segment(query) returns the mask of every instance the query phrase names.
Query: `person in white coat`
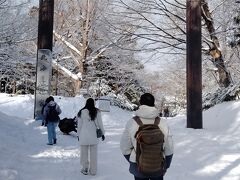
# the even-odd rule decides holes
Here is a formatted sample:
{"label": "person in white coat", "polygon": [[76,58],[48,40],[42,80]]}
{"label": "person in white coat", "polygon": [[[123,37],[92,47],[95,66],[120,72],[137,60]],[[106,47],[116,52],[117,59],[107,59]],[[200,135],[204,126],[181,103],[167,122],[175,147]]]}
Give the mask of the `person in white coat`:
{"label": "person in white coat", "polygon": [[[128,121],[126,125],[120,141],[120,148],[122,152],[122,153],[129,163],[130,164],[130,168],[129,169],[130,173],[134,175],[135,180],[163,180],[163,174],[156,175],[152,176],[151,175],[147,176],[143,174],[138,170],[136,162],[136,147],[137,143],[135,137],[134,137],[139,127],[139,126],[133,118]],[[143,124],[153,124],[155,120],[155,118],[159,116],[159,112],[154,106],[154,104],[155,100],[153,95],[149,93],[144,93],[140,98],[140,104],[139,109],[135,112],[135,116],[138,116],[141,120]],[[163,132],[164,136],[164,147],[165,163],[165,167],[166,169],[170,167],[171,162],[173,154],[173,145],[172,136],[170,132],[169,128],[165,120],[161,118],[159,125],[160,130]]]}
{"label": "person in white coat", "polygon": [[86,102],[85,107],[82,108],[78,113],[77,117],[78,123],[78,127],[77,131],[79,139],[80,147],[80,154],[81,172],[85,175],[96,175],[97,171],[97,149],[98,139],[96,133],[96,129],[99,128],[101,129],[103,133],[102,138],[101,136],[102,142],[105,138],[104,133],[104,129],[102,121],[101,114],[100,110],[95,107],[95,103],[93,99],[89,98]]}

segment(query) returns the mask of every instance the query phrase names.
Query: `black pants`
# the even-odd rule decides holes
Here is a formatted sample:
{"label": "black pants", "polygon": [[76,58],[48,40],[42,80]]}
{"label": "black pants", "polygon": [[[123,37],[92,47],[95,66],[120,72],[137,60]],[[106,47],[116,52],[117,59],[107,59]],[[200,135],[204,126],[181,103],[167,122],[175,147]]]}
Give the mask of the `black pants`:
{"label": "black pants", "polygon": [[163,180],[163,176],[151,178],[141,178],[134,176],[135,180]]}

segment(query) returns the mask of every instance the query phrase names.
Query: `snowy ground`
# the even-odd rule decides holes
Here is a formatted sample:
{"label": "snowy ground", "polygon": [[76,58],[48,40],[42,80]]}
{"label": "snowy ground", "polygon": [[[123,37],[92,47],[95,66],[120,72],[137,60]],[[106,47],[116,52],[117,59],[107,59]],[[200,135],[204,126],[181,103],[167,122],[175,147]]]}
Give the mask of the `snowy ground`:
{"label": "snowy ground", "polygon": [[[96,176],[85,176],[80,173],[79,146],[76,138],[76,134],[72,133],[70,136],[64,135],[58,130],[58,144],[55,146],[47,146],[47,133],[45,127],[40,126],[41,122],[33,120],[33,107],[34,101],[32,96],[27,95],[11,96],[4,94],[0,94],[0,180],[94,180],[130,180],[134,178],[128,172],[128,164],[120,153],[119,144],[120,137],[126,122],[132,116],[132,112],[125,111],[115,107],[111,107],[111,113],[107,112],[103,113],[103,121],[106,131],[106,140],[98,145],[98,172]],[[165,180],[240,180],[240,102],[236,101],[221,104],[214,107],[204,113],[204,129],[200,130],[186,129],[186,116],[180,116],[173,118],[169,118],[168,122],[174,136],[175,150],[172,165],[165,176]],[[55,97],[55,99],[63,110],[61,117],[73,117],[84,104],[84,99],[80,97],[73,98],[59,97]]]}

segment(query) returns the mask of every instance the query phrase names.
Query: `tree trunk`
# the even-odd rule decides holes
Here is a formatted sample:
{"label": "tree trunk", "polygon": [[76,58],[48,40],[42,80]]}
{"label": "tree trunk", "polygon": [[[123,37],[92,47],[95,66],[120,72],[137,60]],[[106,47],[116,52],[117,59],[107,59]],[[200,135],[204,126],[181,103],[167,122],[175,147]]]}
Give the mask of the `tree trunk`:
{"label": "tree trunk", "polygon": [[[93,21],[95,10],[95,6],[94,1],[90,0],[83,0],[82,3],[82,16],[83,18],[81,24],[81,32],[82,36],[81,39],[81,43],[82,45],[80,49],[81,55],[78,66],[81,73],[83,75],[85,74],[87,70],[86,71],[87,58],[90,53],[89,50],[89,33],[92,27],[91,26],[91,22]],[[76,90],[79,86],[79,89],[83,86],[82,81],[79,85],[79,83],[76,83]]]}
{"label": "tree trunk", "polygon": [[88,47],[89,40],[88,42],[89,36],[89,32],[91,28],[91,26],[90,22],[92,17],[91,18],[91,14],[92,6],[90,0],[86,0],[82,2],[82,13],[83,19],[81,24],[82,42],[81,41],[82,45],[80,51],[82,56],[81,57],[81,63],[79,63],[79,69],[82,74],[84,74],[85,70],[84,69],[84,65],[86,62],[89,46]]}
{"label": "tree trunk", "polygon": [[207,2],[205,1],[207,0],[202,0],[202,16],[205,22],[207,29],[208,33],[209,32],[211,40],[211,43],[209,52],[213,59],[214,64],[218,70],[219,78],[219,83],[220,87],[228,87],[231,83],[231,76],[227,69],[225,65],[223,55],[222,57],[222,52],[220,48],[220,44],[217,35],[216,37],[216,32],[211,14],[209,10],[209,7]]}
{"label": "tree trunk", "polygon": [[74,83],[75,87],[74,85],[75,89],[74,88],[75,95],[76,95],[80,93],[81,83],[82,81],[79,80],[75,80]]}

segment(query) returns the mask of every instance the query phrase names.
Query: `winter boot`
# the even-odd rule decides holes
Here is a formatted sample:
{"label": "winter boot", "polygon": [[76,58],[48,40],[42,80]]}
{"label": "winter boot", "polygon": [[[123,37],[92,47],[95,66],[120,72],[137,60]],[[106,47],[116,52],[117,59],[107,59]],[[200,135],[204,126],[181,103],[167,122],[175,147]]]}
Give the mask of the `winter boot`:
{"label": "winter boot", "polygon": [[81,172],[82,174],[87,175],[88,175],[88,169],[82,169]]}

